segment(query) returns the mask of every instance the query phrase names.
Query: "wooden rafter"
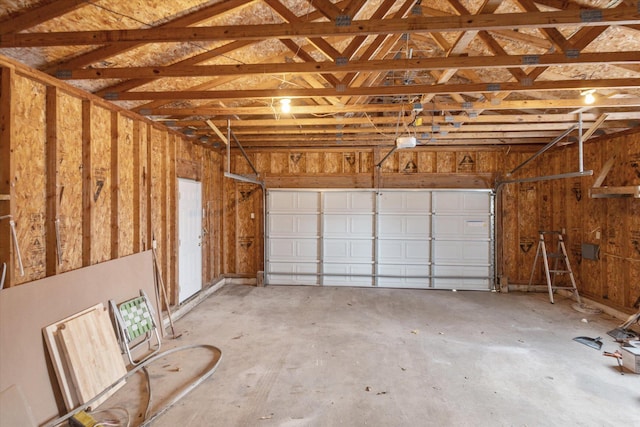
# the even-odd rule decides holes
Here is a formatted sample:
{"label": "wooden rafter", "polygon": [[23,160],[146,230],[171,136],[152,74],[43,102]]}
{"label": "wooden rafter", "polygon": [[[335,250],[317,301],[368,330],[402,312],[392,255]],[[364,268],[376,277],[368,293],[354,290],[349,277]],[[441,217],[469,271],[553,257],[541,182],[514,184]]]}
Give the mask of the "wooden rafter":
{"label": "wooden rafter", "polygon": [[[196,24],[210,19],[215,16],[225,13],[229,13],[233,11],[248,6],[258,0],[226,0],[174,19],[154,28],[160,31],[165,31],[170,28],[183,27]],[[69,69],[74,69],[83,67],[128,51],[140,46],[144,42],[132,42],[128,43],[107,44],[96,49],[73,58],[54,64],[45,70],[51,74],[56,68]]]}
{"label": "wooden rafter", "polygon": [[601,52],[599,53],[584,53],[575,58],[560,54],[534,55],[466,56],[442,58],[423,58],[357,61],[351,61],[345,64],[339,64],[330,61],[318,62],[286,63],[239,64],[229,65],[203,65],[199,66],[178,64],[164,67],[150,67],[98,68],[75,70],[59,70],[57,77],[71,80],[89,79],[140,78],[189,77],[240,75],[321,73],[356,72],[368,71],[373,72],[388,71],[462,69],[520,67],[530,65],[542,66],[563,65],[579,65],[604,63],[611,64],[639,64],[638,52]]}
{"label": "wooden rafter", "polygon": [[[498,104],[487,102],[474,102],[469,104],[434,102],[424,105],[425,111],[473,111],[477,109],[485,110],[489,109],[494,111],[503,110],[567,109],[578,108],[584,105],[583,99],[544,100],[503,101]],[[274,110],[270,107],[230,107],[226,108],[214,107],[192,107],[188,108],[164,108],[144,110],[139,110],[142,114],[154,116],[161,115],[185,116],[200,115],[219,115],[223,116],[242,115],[272,115]],[[291,106],[291,115],[308,114],[330,114],[376,112],[411,112],[414,104],[368,104],[366,105],[332,106]],[[619,99],[599,99],[598,107],[640,107],[640,98],[621,98]]]}
{"label": "wooden rafter", "polygon": [[524,92],[566,90],[581,90],[599,88],[632,88],[640,86],[640,78],[635,79],[577,80],[551,81],[541,81],[523,87],[520,83],[482,83],[460,84],[426,85],[355,87],[338,91],[333,88],[320,88],[298,89],[283,88],[276,91],[272,89],[226,90],[202,90],[198,91],[190,90],[162,91],[112,92],[105,93],[105,97],[111,100],[163,100],[190,99],[259,99],[279,97],[284,98],[328,97],[340,95],[351,96],[371,96],[425,94],[470,93],[484,93],[494,91]]}
{"label": "wooden rafter", "polygon": [[554,28],[565,25],[594,26],[640,24],[640,12],[637,7],[621,7],[614,9],[598,10],[597,19],[578,10],[568,10],[548,12],[509,13],[485,15],[471,15],[455,17],[419,17],[413,16],[403,19],[374,19],[363,21],[355,21],[349,26],[337,26],[332,22],[310,22],[276,24],[219,26],[213,27],[157,27],[148,29],[87,31],[6,34],[0,37],[0,47],[22,47],[135,43],[153,43],[222,40],[261,40],[267,38],[316,37],[345,36],[424,32],[440,32],[482,30],[500,30],[518,28]]}
{"label": "wooden rafter", "polygon": [[[114,16],[130,16],[126,23],[153,21],[114,0],[108,9],[92,7],[93,26],[73,22],[79,14],[64,14],[89,2],[78,0],[24,0],[36,5],[10,15],[18,21],[0,26],[0,49],[13,57],[41,55],[37,67],[105,98],[202,140],[217,138],[217,132],[230,122],[235,134],[251,146],[311,146],[315,144],[392,145],[399,125],[418,136],[422,145],[542,144],[577,122],[580,111],[587,139],[598,133],[610,133],[640,126],[640,56],[635,31],[640,30],[640,16],[636,1],[625,0],[600,9],[568,0],[438,0],[429,3],[412,0],[312,0],[227,0],[186,12],[177,4],[169,6],[162,24],[149,28],[121,28]],[[597,101],[588,107],[577,94],[588,89],[597,91]],[[278,98],[292,98],[292,114],[281,113]],[[70,58],[77,45],[95,46],[79,56]],[[575,130],[566,142],[570,145],[577,135]],[[238,59],[232,66],[227,58],[229,54]]]}
{"label": "wooden rafter", "polygon": [[21,13],[14,15],[13,14],[0,21],[0,35],[11,34],[27,29],[72,11],[89,4],[89,0],[47,0],[32,8],[28,9]]}

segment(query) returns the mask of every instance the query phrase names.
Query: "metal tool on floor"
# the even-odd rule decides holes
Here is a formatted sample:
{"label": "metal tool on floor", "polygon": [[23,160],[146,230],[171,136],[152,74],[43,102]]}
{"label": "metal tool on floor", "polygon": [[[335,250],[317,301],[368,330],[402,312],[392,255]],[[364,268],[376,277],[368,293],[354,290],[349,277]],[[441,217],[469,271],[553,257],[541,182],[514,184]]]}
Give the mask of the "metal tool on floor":
{"label": "metal tool on floor", "polygon": [[630,316],[624,323],[617,327],[611,330],[606,333],[620,343],[628,340],[636,339],[640,336],[634,331],[630,330],[631,326],[635,324],[640,324],[640,310],[637,313]]}
{"label": "metal tool on floor", "polygon": [[572,339],[575,341],[583,344],[595,349],[600,350],[603,344],[601,340],[601,337],[593,338],[588,337],[584,336],[579,336]]}
{"label": "metal tool on floor", "polygon": [[614,353],[608,352],[603,352],[603,355],[608,357],[612,357],[616,359],[620,370],[621,375],[624,375],[623,367],[622,362],[622,355],[619,350],[618,352],[617,349]]}
{"label": "metal tool on floor", "polygon": [[[539,233],[539,242],[528,286],[531,286],[539,258],[542,257],[546,281],[548,289],[550,302],[553,304],[554,300],[553,294],[555,290],[560,289],[572,290],[578,303],[582,303],[580,296],[578,292],[574,276],[569,260],[564,241],[562,231],[547,231],[541,230]],[[571,286],[555,286],[555,280],[557,275],[568,275],[570,280]],[[557,247],[555,252],[547,252],[547,244],[552,245],[555,241]],[[550,268],[549,263],[550,258],[554,260],[553,268]]]}

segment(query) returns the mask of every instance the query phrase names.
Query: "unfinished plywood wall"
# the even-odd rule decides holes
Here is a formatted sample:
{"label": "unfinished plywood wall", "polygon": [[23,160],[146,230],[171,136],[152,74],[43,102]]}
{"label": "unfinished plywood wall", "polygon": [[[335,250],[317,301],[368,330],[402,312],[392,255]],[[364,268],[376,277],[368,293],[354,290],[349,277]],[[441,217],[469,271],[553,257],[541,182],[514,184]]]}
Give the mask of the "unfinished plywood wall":
{"label": "unfinished plywood wall", "polygon": [[55,88],[57,106],[49,112],[56,115],[56,133],[50,143],[56,147],[55,169],[55,176],[48,175],[54,179],[55,186],[52,197],[57,204],[57,212],[52,212],[49,216],[49,221],[57,222],[56,239],[60,239],[60,255],[48,254],[48,260],[53,261],[56,267],[56,271],[51,271],[49,275],[59,272],[69,271],[82,267],[82,218],[77,214],[83,210],[82,187],[83,168],[82,147],[82,126],[78,126],[78,118],[82,116],[82,100]]}
{"label": "unfinished plywood wall", "polygon": [[[504,149],[496,148],[466,150],[451,148],[418,147],[410,150],[397,150],[380,163],[393,147],[381,147],[373,149],[335,149],[318,151],[310,150],[278,150],[249,153],[251,160],[269,188],[277,187],[314,188],[403,188],[491,188],[498,173],[502,171]],[[240,174],[253,174],[247,161],[238,153],[234,153],[232,158],[233,172]]]}
{"label": "unfinished plywood wall", "polygon": [[[177,175],[204,181],[203,202],[207,209],[207,234],[203,256],[203,284],[209,284],[223,272],[217,254],[221,252],[221,221],[215,218],[222,211],[221,155],[201,146],[195,146],[180,135],[133,114],[116,108],[106,102],[11,61],[3,59],[0,63],[1,92],[0,111],[0,216],[12,215],[0,221],[0,261],[9,265],[5,287],[13,286],[150,249],[154,237],[164,282],[174,302],[177,298],[177,199]],[[15,225],[19,253],[11,236],[10,219]]]}
{"label": "unfinished plywood wall", "polygon": [[[564,230],[567,249],[581,294],[613,307],[629,311],[640,294],[640,200],[633,198],[591,198],[589,191],[606,162],[615,155],[614,164],[604,181],[604,185],[615,186],[640,185],[640,132],[631,132],[617,137],[600,138],[586,143],[584,149],[584,168],[595,172],[592,176],[506,185],[501,193],[501,214],[502,243],[500,267],[510,283],[527,284],[533,269],[535,283],[543,283],[541,262],[534,268],[539,230]],[[578,170],[578,148],[571,146],[550,151],[520,171],[518,177],[554,175]],[[532,153],[511,153],[506,158],[506,169],[510,170],[531,156]],[[584,259],[582,255],[582,244],[599,245],[600,256],[598,260]]]}
{"label": "unfinished plywood wall", "polygon": [[46,178],[46,122],[45,118],[46,86],[16,73],[14,73],[12,90],[21,95],[13,98],[13,125],[11,138],[12,174],[10,178],[11,196],[13,203],[12,215],[15,226],[23,267],[21,271],[14,263],[13,275],[16,283],[22,283],[44,277],[46,272]]}

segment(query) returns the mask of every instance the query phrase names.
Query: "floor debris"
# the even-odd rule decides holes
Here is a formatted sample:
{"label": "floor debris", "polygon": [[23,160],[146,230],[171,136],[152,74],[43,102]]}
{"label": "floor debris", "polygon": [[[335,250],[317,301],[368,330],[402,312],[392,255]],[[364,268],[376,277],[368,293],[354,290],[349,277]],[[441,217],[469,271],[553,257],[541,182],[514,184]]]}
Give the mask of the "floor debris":
{"label": "floor debris", "polygon": [[611,357],[615,358],[618,364],[620,371],[620,375],[624,375],[623,367],[622,362],[622,356],[621,351],[617,350],[613,353],[604,351],[603,354],[604,356]]}
{"label": "floor debris", "polygon": [[603,344],[601,340],[601,337],[593,338],[583,336],[573,338],[574,342],[575,341],[588,346],[595,349],[600,350]]}

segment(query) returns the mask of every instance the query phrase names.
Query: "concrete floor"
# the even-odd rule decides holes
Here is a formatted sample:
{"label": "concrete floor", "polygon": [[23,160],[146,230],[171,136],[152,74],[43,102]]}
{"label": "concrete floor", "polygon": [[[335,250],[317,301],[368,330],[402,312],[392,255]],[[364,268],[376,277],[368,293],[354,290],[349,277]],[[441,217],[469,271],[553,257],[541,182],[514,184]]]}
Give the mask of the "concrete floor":
{"label": "concrete floor", "polygon": [[[224,357],[216,373],[152,424],[159,427],[192,426],[580,426],[638,425],[640,417],[640,376],[628,373],[621,375],[614,359],[602,356],[603,351],[615,351],[619,346],[605,333],[622,322],[605,315],[588,315],[571,309],[571,300],[557,296],[555,306],[549,303],[546,294],[534,294],[279,286],[259,288],[242,285],[225,285],[175,324],[182,335],[178,340],[165,340],[163,349],[192,343],[213,344],[221,349]],[[190,369],[201,369],[211,357],[204,352],[190,351],[159,364],[151,372],[155,404],[161,405],[162,394],[175,387],[173,380],[191,375]],[[576,336],[603,337],[601,352],[571,340]],[[130,405],[144,387],[131,383],[127,385]]]}

